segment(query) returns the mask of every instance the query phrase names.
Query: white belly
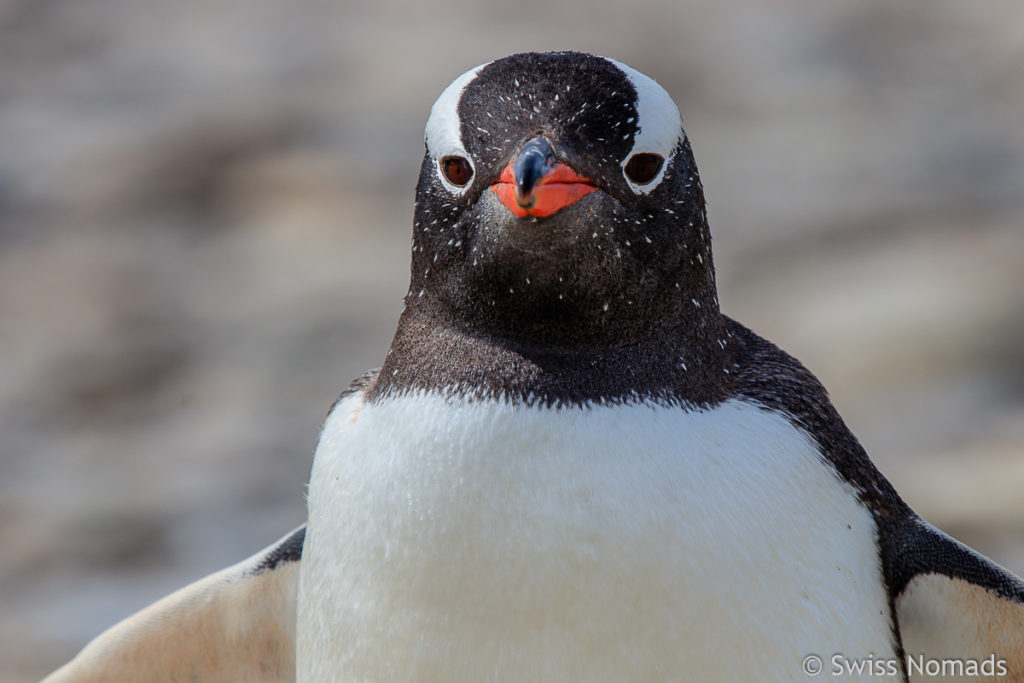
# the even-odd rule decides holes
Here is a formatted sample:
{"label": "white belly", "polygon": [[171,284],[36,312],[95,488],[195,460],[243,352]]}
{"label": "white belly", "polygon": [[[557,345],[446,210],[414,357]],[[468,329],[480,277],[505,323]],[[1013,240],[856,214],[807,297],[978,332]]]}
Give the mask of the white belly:
{"label": "white belly", "polygon": [[848,658],[892,656],[890,621],[870,515],[819,456],[812,442],[780,416],[736,400],[704,412],[652,406],[546,409],[454,400],[421,394],[365,406],[357,395],[340,404],[327,421],[316,455],[309,491],[309,523],[301,570],[297,646],[298,681],[747,680],[802,680],[801,661],[812,652],[823,657],[828,675],[829,657],[838,651]]}

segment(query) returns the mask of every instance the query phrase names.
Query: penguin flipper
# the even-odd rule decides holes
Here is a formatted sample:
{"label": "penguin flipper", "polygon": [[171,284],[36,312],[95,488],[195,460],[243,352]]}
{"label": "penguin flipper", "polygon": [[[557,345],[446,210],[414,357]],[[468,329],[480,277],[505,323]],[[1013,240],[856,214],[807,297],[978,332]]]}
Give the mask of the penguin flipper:
{"label": "penguin flipper", "polygon": [[179,590],[122,621],[91,641],[74,659],[45,679],[43,683],[216,680],[265,683],[295,680],[294,644],[295,614],[300,559],[305,535],[304,524],[266,549],[237,564],[213,574]]}
{"label": "penguin flipper", "polygon": [[[896,615],[903,647],[908,658],[908,671],[911,681],[928,677],[928,672],[913,664],[939,660],[958,660],[964,664],[947,664],[954,680],[991,680],[1024,682],[1024,581],[966,546],[919,519],[913,519],[905,533],[901,534],[900,563],[905,583],[895,597]],[[974,661],[979,668],[989,660],[988,666],[971,671],[969,662]]]}

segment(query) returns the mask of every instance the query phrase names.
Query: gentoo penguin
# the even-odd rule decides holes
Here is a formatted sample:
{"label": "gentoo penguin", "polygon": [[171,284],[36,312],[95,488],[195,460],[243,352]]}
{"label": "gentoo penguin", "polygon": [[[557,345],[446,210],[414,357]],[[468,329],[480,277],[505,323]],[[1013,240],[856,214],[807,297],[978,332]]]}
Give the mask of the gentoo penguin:
{"label": "gentoo penguin", "polygon": [[657,83],[618,61],[580,53],[519,54],[468,70],[444,90],[430,111],[415,210],[411,283],[393,341],[381,367],[354,381],[329,412],[315,455],[308,495],[308,524],[256,556],[173,594],[101,635],[47,681],[444,681],[607,680],[794,681],[812,677],[891,681],[937,677],[1024,681],[1024,582],[918,518],[880,474],[830,403],[823,386],[799,362],[719,311],[702,187],[678,108]]}

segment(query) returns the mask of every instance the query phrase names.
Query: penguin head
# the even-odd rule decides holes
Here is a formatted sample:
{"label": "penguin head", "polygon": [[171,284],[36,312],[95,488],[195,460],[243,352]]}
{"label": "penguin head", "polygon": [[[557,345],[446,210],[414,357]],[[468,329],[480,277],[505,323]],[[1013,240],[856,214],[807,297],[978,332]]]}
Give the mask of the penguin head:
{"label": "penguin head", "polygon": [[538,346],[618,346],[636,343],[656,330],[683,323],[687,315],[718,314],[703,191],[679,112],[669,95],[652,79],[614,60],[581,53],[516,54],[469,70],[447,87],[432,107],[425,131],[426,149],[417,190],[411,281],[406,307],[431,306],[434,317],[475,333]]}

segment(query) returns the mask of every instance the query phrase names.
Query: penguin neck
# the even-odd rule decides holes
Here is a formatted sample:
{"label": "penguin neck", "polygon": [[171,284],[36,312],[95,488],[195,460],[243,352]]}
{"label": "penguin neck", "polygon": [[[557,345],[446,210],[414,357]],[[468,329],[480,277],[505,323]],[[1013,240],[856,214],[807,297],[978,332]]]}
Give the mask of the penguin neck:
{"label": "penguin neck", "polygon": [[643,337],[616,344],[557,345],[487,334],[460,323],[429,298],[410,293],[384,364],[367,395],[372,400],[421,391],[482,400],[492,399],[549,406],[577,406],[608,403],[652,402],[704,407],[713,406],[726,398],[734,348],[727,340],[729,334],[713,293],[704,302],[690,301],[691,311],[668,324],[652,326]]}

